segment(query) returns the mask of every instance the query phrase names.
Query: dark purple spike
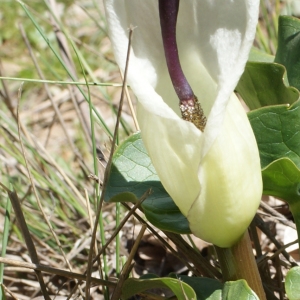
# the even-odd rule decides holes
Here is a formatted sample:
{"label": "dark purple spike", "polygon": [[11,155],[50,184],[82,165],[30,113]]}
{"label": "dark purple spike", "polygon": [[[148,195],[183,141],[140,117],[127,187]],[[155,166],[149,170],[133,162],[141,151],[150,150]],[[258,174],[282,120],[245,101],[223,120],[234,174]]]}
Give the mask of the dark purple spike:
{"label": "dark purple spike", "polygon": [[161,30],[166,60],[170,76],[175,90],[180,100],[188,100],[193,98],[194,94],[182,70],[179,58],[176,37],[176,28],[177,18],[179,7],[179,0],[159,0],[159,7]]}
{"label": "dark purple spike", "polygon": [[182,70],[179,58],[176,37],[176,26],[179,7],[179,0],[158,0],[159,4],[159,10],[161,30],[164,49],[168,71],[176,93],[180,101],[180,108],[183,119],[192,122],[198,128],[203,131],[206,123],[206,119],[200,105],[189,84]]}

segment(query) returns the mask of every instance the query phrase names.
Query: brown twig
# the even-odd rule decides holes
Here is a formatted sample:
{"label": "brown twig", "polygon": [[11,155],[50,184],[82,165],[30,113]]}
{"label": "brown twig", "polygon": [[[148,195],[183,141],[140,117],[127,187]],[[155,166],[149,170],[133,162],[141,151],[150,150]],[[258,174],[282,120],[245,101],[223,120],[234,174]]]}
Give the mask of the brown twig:
{"label": "brown twig", "polygon": [[144,223],[136,239],[128,258],[120,275],[118,283],[111,297],[111,300],[119,300],[122,292],[122,289],[124,282],[128,277],[133,265],[132,266],[132,262],[140,244],[140,242],[142,238],[147,227]]}
{"label": "brown twig", "polygon": [[292,222],[286,219],[286,217],[278,212],[266,203],[263,201],[260,202],[260,207],[264,209],[267,212],[277,219],[279,222],[296,230],[296,225]]}
{"label": "brown twig", "polygon": [[123,103],[124,99],[126,82],[127,78],[127,73],[129,61],[130,53],[131,42],[132,38],[133,30],[134,29],[130,28],[129,33],[128,49],[127,54],[125,70],[124,77],[123,85],[121,94],[119,107],[117,117],[115,129],[113,137],[112,145],[110,154],[104,176],[102,192],[96,214],[95,222],[93,230],[92,239],[89,254],[87,270],[86,297],[87,300],[90,298],[89,287],[92,268],[93,261],[92,257],[93,253],[93,246],[96,240],[96,234],[98,227],[98,220],[100,216],[106,190],[106,188],[109,177],[114,151],[118,134],[118,130],[119,126]]}
{"label": "brown twig", "polygon": [[[134,217],[142,224],[147,225],[148,230],[175,256],[176,257],[185,264],[186,267],[194,274],[198,276],[205,276],[219,279],[222,277],[221,273],[217,270],[204,258],[188,244],[182,238],[179,234],[164,231],[164,233],[177,247],[180,251],[180,254],[160,236],[156,229],[149,224],[145,222],[142,217],[135,213],[134,212]],[[121,204],[128,209],[131,209],[125,202]],[[190,265],[191,262],[194,266]]]}
{"label": "brown twig", "polygon": [[255,224],[270,240],[276,247],[278,249],[280,249],[280,253],[290,262],[292,266],[296,266],[298,265],[295,261],[285,250],[285,249],[279,241],[278,242],[272,233],[271,233],[269,229],[266,225],[262,219],[259,215],[256,215],[254,219]]}

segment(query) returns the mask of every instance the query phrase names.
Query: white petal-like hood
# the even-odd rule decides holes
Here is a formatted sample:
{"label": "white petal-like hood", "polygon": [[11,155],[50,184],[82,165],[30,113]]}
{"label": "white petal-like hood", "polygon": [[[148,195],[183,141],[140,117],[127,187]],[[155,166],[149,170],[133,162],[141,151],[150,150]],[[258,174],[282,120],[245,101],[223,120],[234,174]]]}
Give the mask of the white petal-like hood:
{"label": "white petal-like hood", "polygon": [[262,181],[260,173],[260,164],[256,142],[246,115],[237,97],[233,94],[228,104],[224,121],[221,131],[206,156],[201,161],[199,168],[199,180],[201,183],[201,192],[190,209],[187,217],[190,223],[190,228],[194,234],[209,242],[216,244],[222,247],[228,247],[232,246],[248,227],[254,216],[260,201],[262,192]]}
{"label": "white petal-like hood", "polygon": [[[117,63],[124,71],[128,41],[128,29],[131,25],[135,27],[128,73],[128,82],[138,99],[138,119],[142,134],[143,141],[155,168],[164,186],[184,215],[188,217],[192,231],[199,237],[223,247],[229,246],[238,239],[245,230],[253,216],[260,200],[261,184],[259,156],[254,136],[246,115],[237,99],[232,93],[244,69],[254,37],[258,14],[259,0],[185,0],[180,2],[177,26],[177,39],[180,61],[184,72],[208,119],[204,134],[192,124],[181,119],[178,104],[178,99],[168,74],[160,30],[160,24],[157,0],[106,0],[105,4],[110,35]],[[237,227],[236,233],[232,232],[232,237],[221,237],[226,230],[232,230]],[[234,217],[238,211],[241,217]],[[247,205],[242,204],[247,201]]]}

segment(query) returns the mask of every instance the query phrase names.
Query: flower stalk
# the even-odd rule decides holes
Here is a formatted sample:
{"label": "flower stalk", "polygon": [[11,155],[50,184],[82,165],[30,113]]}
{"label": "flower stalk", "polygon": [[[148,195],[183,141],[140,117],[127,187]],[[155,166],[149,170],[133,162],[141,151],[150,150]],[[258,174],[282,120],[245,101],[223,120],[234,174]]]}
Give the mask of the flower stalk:
{"label": "flower stalk", "polygon": [[224,282],[229,281],[233,281],[241,279],[245,279],[252,290],[256,293],[260,300],[267,300],[263,287],[261,279],[255,259],[253,254],[250,237],[249,236],[248,231],[246,231],[242,238],[231,248],[221,248],[215,245],[215,248],[221,268]]}

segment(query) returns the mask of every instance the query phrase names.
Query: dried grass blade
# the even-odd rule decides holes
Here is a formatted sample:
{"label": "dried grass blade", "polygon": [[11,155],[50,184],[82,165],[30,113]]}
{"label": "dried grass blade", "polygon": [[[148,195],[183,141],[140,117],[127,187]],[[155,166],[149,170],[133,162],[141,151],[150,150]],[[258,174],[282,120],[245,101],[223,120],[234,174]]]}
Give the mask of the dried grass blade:
{"label": "dried grass blade", "polygon": [[[18,196],[15,191],[11,191],[6,187],[2,184],[0,182],[0,184],[7,192],[13,207],[16,217],[17,221],[19,225],[24,239],[30,256],[33,263],[38,264],[39,264],[39,261],[37,253],[25,220],[20,204],[20,202]],[[41,271],[37,270],[35,270],[36,275],[40,285],[42,293],[44,296],[46,300],[51,300],[51,299],[48,294],[45,283],[44,282]]]}
{"label": "dried grass blade", "polygon": [[[55,275],[63,276],[69,278],[73,279],[77,279],[83,281],[86,279],[85,275],[60,269],[47,266],[36,263],[31,263],[20,261],[18,261],[6,258],[1,258],[0,256],[0,263],[11,265],[39,271]],[[91,277],[91,279],[92,283],[100,285],[104,285],[110,287],[116,287],[117,283],[110,281],[104,280],[97,278]]]}

